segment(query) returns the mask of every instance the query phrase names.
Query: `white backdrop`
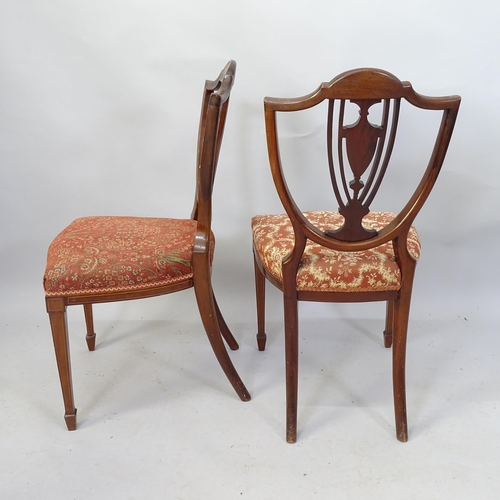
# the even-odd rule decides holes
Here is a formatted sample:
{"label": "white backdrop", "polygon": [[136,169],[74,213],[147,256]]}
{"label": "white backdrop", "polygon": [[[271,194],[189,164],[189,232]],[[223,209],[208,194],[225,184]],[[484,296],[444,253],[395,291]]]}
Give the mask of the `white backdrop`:
{"label": "white backdrop", "polygon": [[500,132],[496,99],[500,85],[500,39],[494,1],[418,0],[410,3],[393,0],[353,0],[349,2],[277,0],[224,0],[175,2],[162,0],[27,0],[15,1],[0,0],[0,264],[3,317],[19,313],[10,306],[28,298],[23,307],[43,308],[42,277],[47,247],[54,235],[77,216],[100,214],[189,217],[193,196],[195,145],[203,80],[215,77],[228,59],[236,59],[238,66],[215,192],[214,229],[218,238],[218,269],[225,258],[229,263],[231,291],[252,287],[249,219],[254,213],[281,210],[270,177],[265,142],[262,100],[265,95],[294,96],[306,94],[344,70],[362,66],[381,67],[412,83],[418,92],[431,95],[461,94],[463,101],[449,153],[434,193],[416,222],[425,248],[417,273],[416,312],[428,307],[459,315],[494,315],[498,267],[493,265],[499,238],[499,184],[497,143]]}

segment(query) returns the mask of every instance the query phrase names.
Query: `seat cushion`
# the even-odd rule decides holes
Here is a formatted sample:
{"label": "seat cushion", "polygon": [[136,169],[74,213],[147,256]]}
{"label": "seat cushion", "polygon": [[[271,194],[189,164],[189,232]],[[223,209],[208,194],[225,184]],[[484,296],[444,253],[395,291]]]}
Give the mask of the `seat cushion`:
{"label": "seat cushion", "polygon": [[[146,289],[188,280],[193,277],[192,254],[197,222],[190,219],[182,219],[98,216],[81,218],[74,221],[55,238],[49,248],[46,271],[44,277],[44,287],[47,296],[65,296]],[[214,239],[212,234],[210,262],[213,254]]]}
{"label": "seat cushion", "polygon": [[[398,290],[401,285],[401,273],[395,257],[391,242],[372,249],[359,252],[342,252],[326,248],[308,240],[297,274],[297,290],[302,291],[341,292],[366,292]],[[282,260],[294,247],[294,232],[288,216],[284,214],[255,216],[252,220],[254,246],[264,268],[277,280],[282,283]],[[342,226],[344,218],[337,212],[315,211],[304,213],[305,217],[320,230],[336,229]],[[384,212],[370,212],[363,220],[364,227],[379,230],[393,220],[396,214]],[[408,251],[417,260],[420,255],[420,243],[416,229],[412,226],[408,238]]]}

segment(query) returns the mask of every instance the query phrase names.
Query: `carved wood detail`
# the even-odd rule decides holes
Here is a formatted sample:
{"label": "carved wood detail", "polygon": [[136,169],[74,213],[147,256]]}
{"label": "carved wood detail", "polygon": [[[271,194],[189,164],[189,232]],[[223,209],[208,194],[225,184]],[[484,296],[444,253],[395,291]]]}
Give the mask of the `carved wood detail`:
{"label": "carved wood detail", "polygon": [[[339,206],[339,212],[345,219],[344,224],[340,229],[324,231],[326,236],[345,241],[361,241],[376,237],[379,232],[363,227],[362,218],[369,213],[371,203],[377,192],[388,165],[392,151],[397,127],[400,99],[390,99],[352,99],[348,102],[359,106],[359,119],[354,124],[345,124],[346,99],[340,99],[338,117],[334,117],[335,100],[330,99],[328,109],[327,141],[328,147],[328,160],[333,189]],[[379,103],[383,105],[381,124],[377,125],[370,122],[368,118],[370,108]],[[334,153],[334,134],[336,128],[337,142],[336,157]],[[389,127],[389,117],[392,110],[392,119]],[[389,129],[389,141],[385,140]],[[361,179],[367,173],[366,180]]]}

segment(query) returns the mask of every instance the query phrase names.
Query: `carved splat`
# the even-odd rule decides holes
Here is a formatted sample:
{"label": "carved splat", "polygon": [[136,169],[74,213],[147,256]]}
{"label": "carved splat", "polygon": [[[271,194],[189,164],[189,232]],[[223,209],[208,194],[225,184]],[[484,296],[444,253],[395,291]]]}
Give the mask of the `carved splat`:
{"label": "carved splat", "polygon": [[[324,231],[327,236],[347,241],[359,241],[369,239],[377,235],[377,231],[365,228],[362,223],[362,218],[370,212],[369,207],[379,187],[386,170],[391,155],[395,137],[399,112],[400,99],[394,99],[392,107],[390,99],[357,99],[348,101],[359,108],[359,118],[354,124],[345,124],[345,116],[346,100],[337,100],[329,100],[327,133],[328,145],[328,158],[333,188],[339,205],[339,211],[345,218],[344,224],[340,229]],[[369,121],[370,108],[375,105],[383,106],[380,126]],[[335,130],[337,139],[336,157],[334,155],[333,138]],[[339,111],[335,113],[335,102],[339,102]],[[391,126],[388,126],[390,113],[392,112]],[[389,128],[389,141],[386,140]]]}

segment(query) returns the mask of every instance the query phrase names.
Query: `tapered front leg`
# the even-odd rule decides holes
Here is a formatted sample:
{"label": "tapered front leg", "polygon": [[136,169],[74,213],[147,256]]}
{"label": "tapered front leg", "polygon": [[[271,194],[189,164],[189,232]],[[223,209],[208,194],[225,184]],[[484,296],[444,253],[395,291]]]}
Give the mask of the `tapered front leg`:
{"label": "tapered front leg", "polygon": [[56,358],[62,391],[65,409],[65,414],[64,416],[68,430],[76,430],[76,410],[74,402],[68,335],[66,308],[66,304],[64,298],[54,298],[46,297],[46,305],[51,326]]}
{"label": "tapered front leg", "polygon": [[93,319],[92,304],[83,304],[87,331],[86,340],[89,351],[94,351],[95,349],[96,335],[94,329]]}
{"label": "tapered front leg", "polygon": [[265,277],[259,267],[257,260],[258,258],[254,252],[254,264],[255,278],[256,296],[257,318],[257,323],[258,331],[256,337],[259,351],[264,351],[266,346],[267,336],[265,332]]}

